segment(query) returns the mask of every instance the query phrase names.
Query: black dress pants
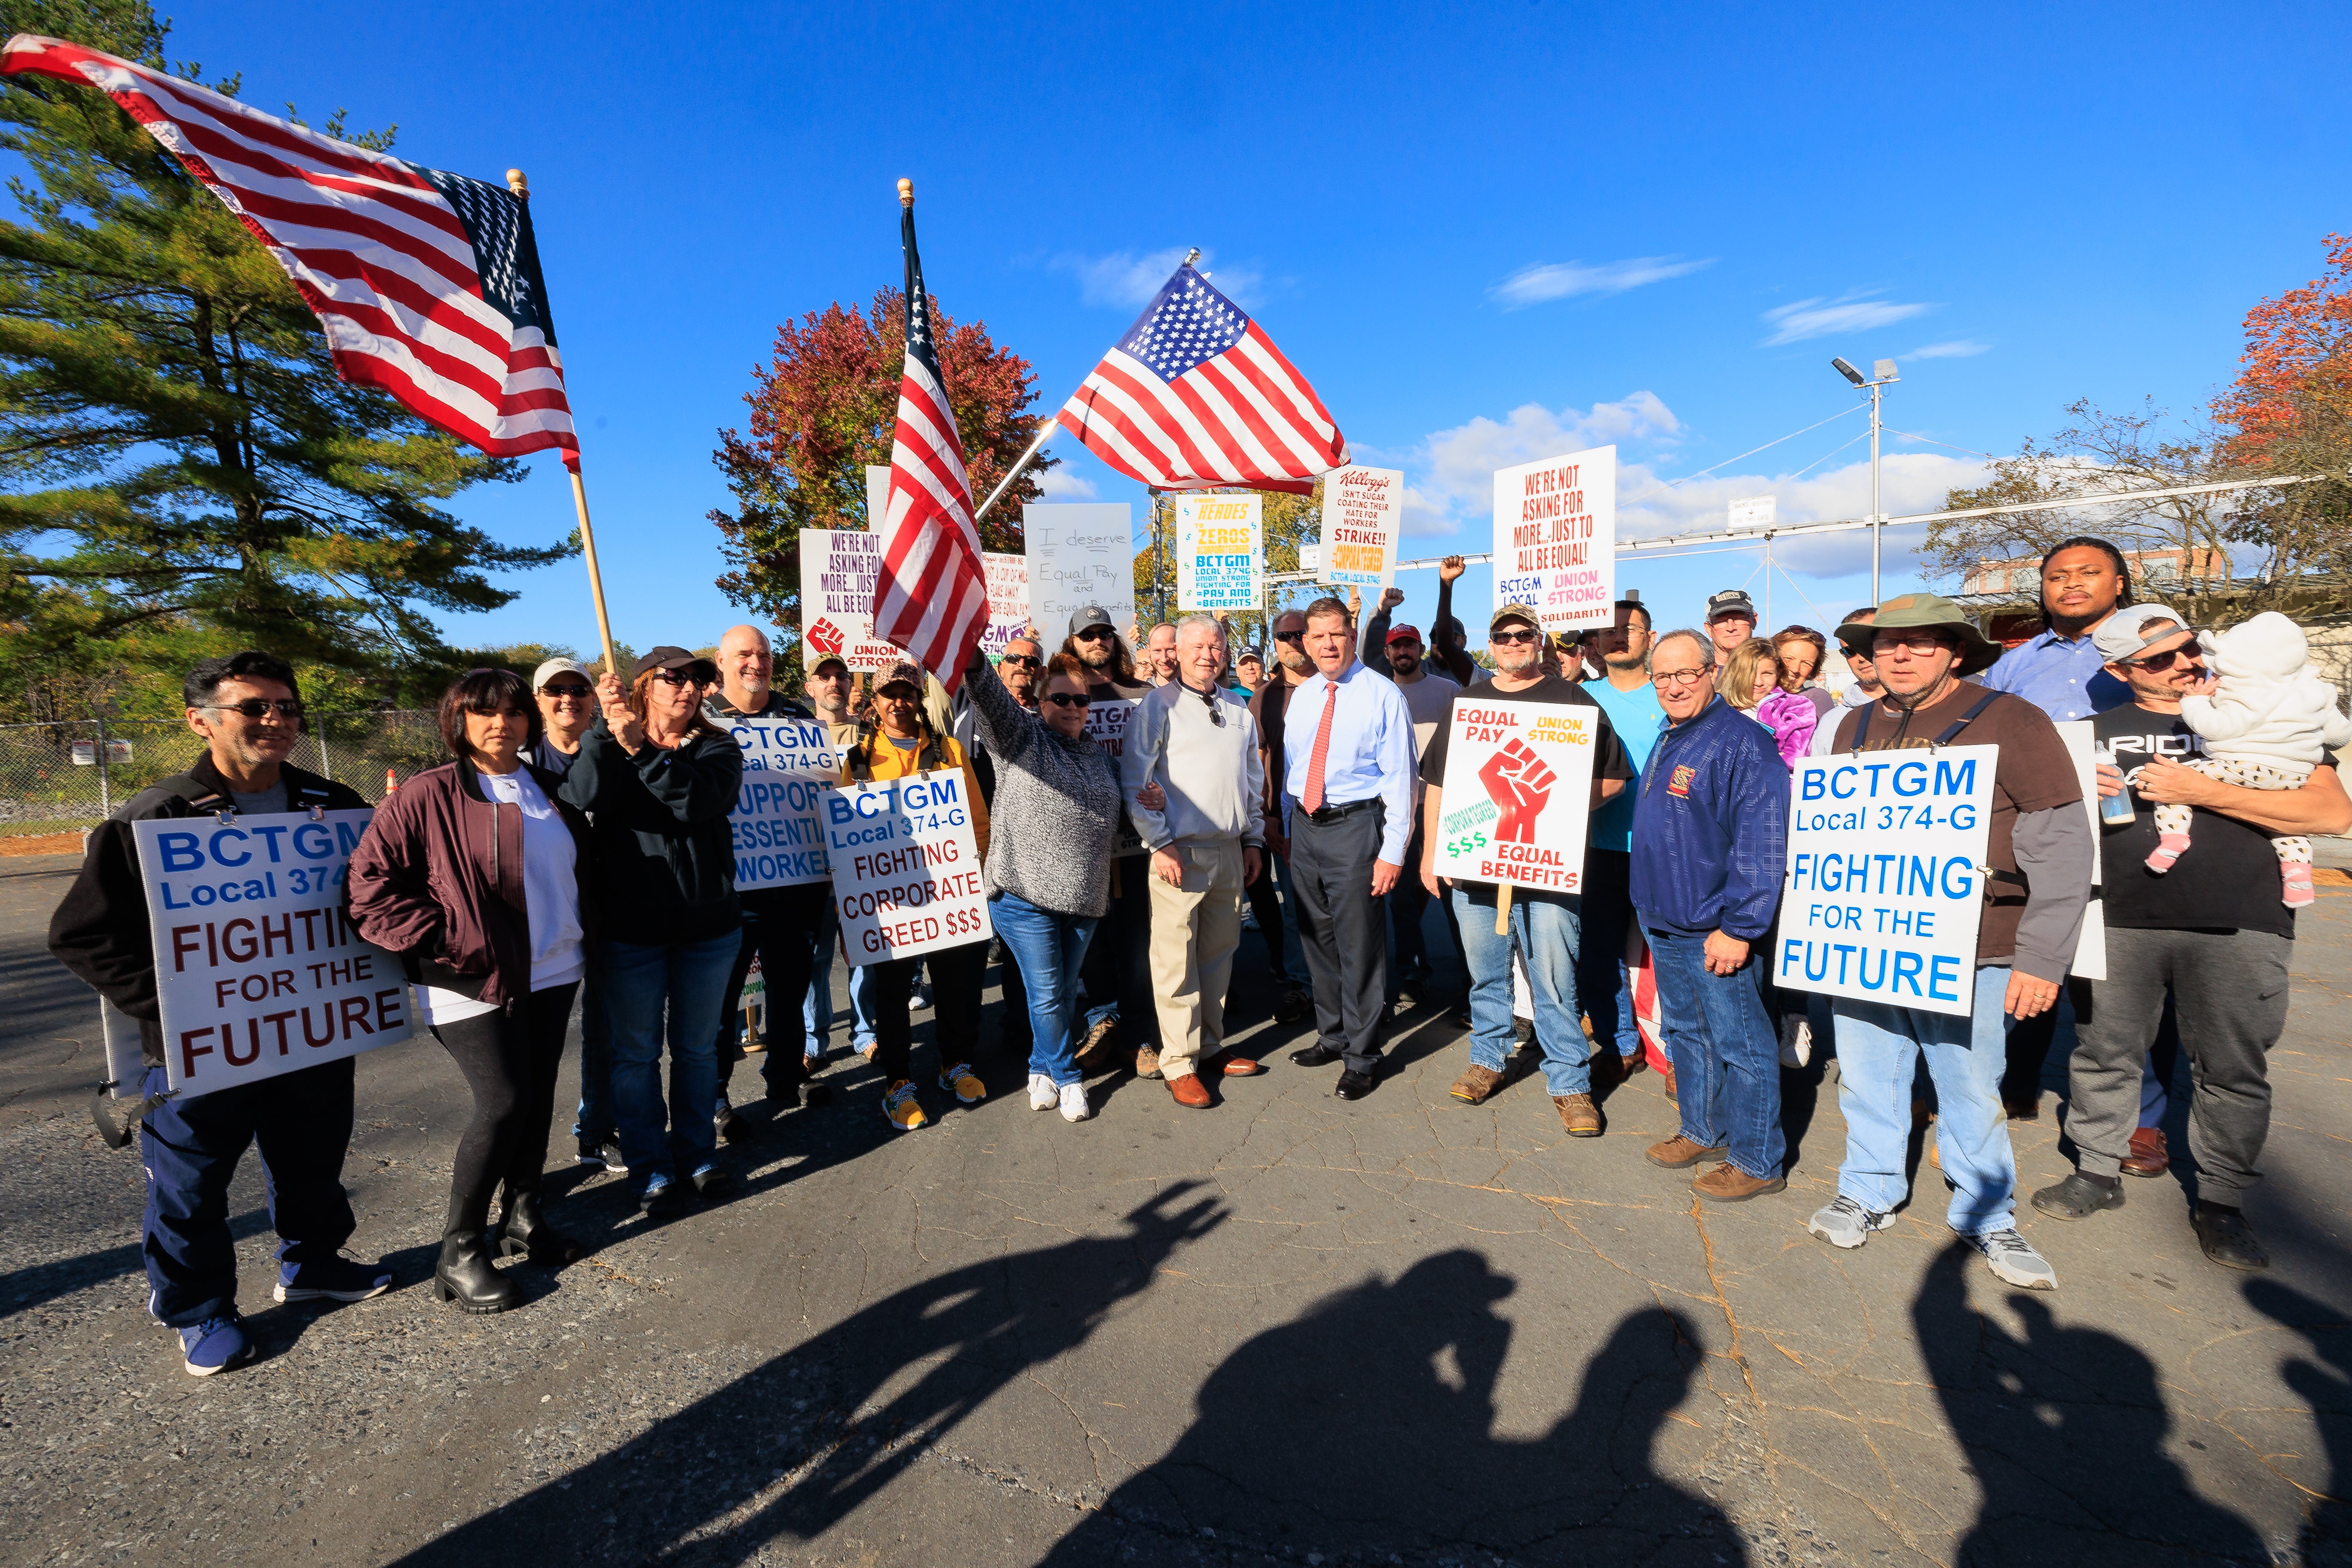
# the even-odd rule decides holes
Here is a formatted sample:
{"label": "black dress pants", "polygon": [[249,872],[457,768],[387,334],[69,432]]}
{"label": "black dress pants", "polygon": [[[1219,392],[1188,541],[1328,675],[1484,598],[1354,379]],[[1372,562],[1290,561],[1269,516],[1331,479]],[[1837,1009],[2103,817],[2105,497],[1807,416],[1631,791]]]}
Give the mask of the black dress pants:
{"label": "black dress pants", "polygon": [[908,1003],[917,971],[928,963],[931,974],[935,1042],[940,1052],[939,1069],[972,1062],[977,1058],[982,1009],[981,996],[990,940],[983,940],[931,951],[919,957],[887,961],[871,966],[871,1004],[874,1009],[877,1045],[874,1062],[886,1086],[909,1078],[912,1043]]}
{"label": "black dress pants", "polygon": [[1370,879],[1383,838],[1384,804],[1376,798],[1318,823],[1301,809],[1292,813],[1290,868],[1299,901],[1300,933],[1312,984],[1319,1044],[1343,1056],[1348,1070],[1370,1073],[1377,1065],[1387,1012],[1387,900],[1370,895]]}
{"label": "black dress pants", "polygon": [[477,1232],[487,1227],[489,1202],[502,1181],[509,1199],[518,1194],[539,1192],[543,1179],[556,1082],[578,982],[536,990],[500,1011],[429,1026],[466,1076],[474,1101],[473,1115],[455,1155],[447,1230]]}

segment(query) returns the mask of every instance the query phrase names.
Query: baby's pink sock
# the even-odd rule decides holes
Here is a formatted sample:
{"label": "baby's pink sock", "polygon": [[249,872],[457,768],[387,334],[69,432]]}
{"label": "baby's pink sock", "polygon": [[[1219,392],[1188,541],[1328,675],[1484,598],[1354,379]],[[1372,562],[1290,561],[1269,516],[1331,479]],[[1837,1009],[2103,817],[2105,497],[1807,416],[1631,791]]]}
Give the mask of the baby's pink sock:
{"label": "baby's pink sock", "polygon": [[2188,833],[2159,831],[2158,847],[2146,858],[2145,864],[2152,870],[2159,874],[2168,872],[2179,857],[2189,847],[2191,840]]}
{"label": "baby's pink sock", "polygon": [[2288,861],[2282,863],[2284,904],[2291,909],[2313,905],[2315,901],[2312,864],[2308,862]]}

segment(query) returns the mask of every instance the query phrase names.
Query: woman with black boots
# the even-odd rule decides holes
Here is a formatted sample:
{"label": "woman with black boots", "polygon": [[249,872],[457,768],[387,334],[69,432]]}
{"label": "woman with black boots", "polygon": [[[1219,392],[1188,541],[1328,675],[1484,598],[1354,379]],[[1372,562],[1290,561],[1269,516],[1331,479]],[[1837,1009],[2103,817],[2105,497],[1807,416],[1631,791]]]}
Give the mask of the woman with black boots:
{"label": "woman with black boots", "polygon": [[[580,884],[587,825],[581,812],[556,798],[560,780],[524,761],[521,753],[539,740],[542,719],[524,681],[507,670],[474,669],[451,685],[438,705],[441,732],[456,760],[406,780],[377,810],[349,866],[351,916],[365,939],[400,956],[416,989],[418,1011],[467,1077],[475,1113],[458,1145],[436,1291],[470,1313],[498,1312],[516,1304],[520,1295],[492,1264],[492,1253],[557,1264],[577,1258],[581,1249],[545,1221],[540,1204],[555,1084],[575,992],[583,972],[587,938]],[[490,1198],[503,1183],[504,1208],[495,1231],[488,1225]]]}

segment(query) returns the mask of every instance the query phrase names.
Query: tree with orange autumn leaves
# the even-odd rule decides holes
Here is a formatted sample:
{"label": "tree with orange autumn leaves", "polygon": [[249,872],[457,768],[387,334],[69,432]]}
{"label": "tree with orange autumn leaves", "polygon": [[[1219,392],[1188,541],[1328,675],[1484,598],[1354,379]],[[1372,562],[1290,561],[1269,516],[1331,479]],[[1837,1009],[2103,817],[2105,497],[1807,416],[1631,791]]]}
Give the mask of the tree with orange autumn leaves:
{"label": "tree with orange autumn leaves", "polygon": [[[716,583],[730,599],[784,626],[797,625],[800,580],[797,542],[801,529],[866,529],[866,468],[889,463],[904,357],[904,295],[895,288],[878,290],[867,313],[836,303],[779,326],[771,363],[754,370],[747,430],[724,429],[715,458],[736,500],[735,510],[710,511],[729,569]],[[975,502],[986,497],[1034,437],[1042,416],[1025,411],[1034,400],[1035,377],[1026,359],[994,343],[983,323],[956,321],[931,298],[936,342]],[[1021,552],[1020,507],[1041,495],[1036,478],[1054,459],[1033,462],[982,522],[983,549]]]}
{"label": "tree with orange autumn leaves", "polygon": [[2274,580],[2313,572],[2352,572],[2352,237],[2326,236],[2327,271],[2309,284],[2262,301],[2245,317],[2245,347],[2237,381],[2215,404],[2214,416],[2222,432],[2218,457],[2234,469],[2273,474],[2327,474],[2322,480],[2263,492],[2234,519],[2233,539],[2262,545],[2271,553],[2269,576]]}

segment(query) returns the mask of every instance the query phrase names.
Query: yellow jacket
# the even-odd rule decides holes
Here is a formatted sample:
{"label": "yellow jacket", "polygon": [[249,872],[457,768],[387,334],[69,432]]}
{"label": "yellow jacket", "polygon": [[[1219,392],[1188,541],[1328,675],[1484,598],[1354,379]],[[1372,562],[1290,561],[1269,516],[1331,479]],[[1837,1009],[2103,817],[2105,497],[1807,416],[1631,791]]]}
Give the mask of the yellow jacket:
{"label": "yellow jacket", "polygon": [[[867,758],[870,779],[878,783],[912,774],[924,746],[921,742],[912,748],[903,748],[876,729],[845,751],[841,782],[845,785],[856,782],[850,759],[853,751],[863,751]],[[943,766],[961,769],[967,798],[971,801],[977,849],[982,863],[985,863],[990,834],[989,814],[975,774],[961,745],[952,735],[940,733],[934,742]]]}

